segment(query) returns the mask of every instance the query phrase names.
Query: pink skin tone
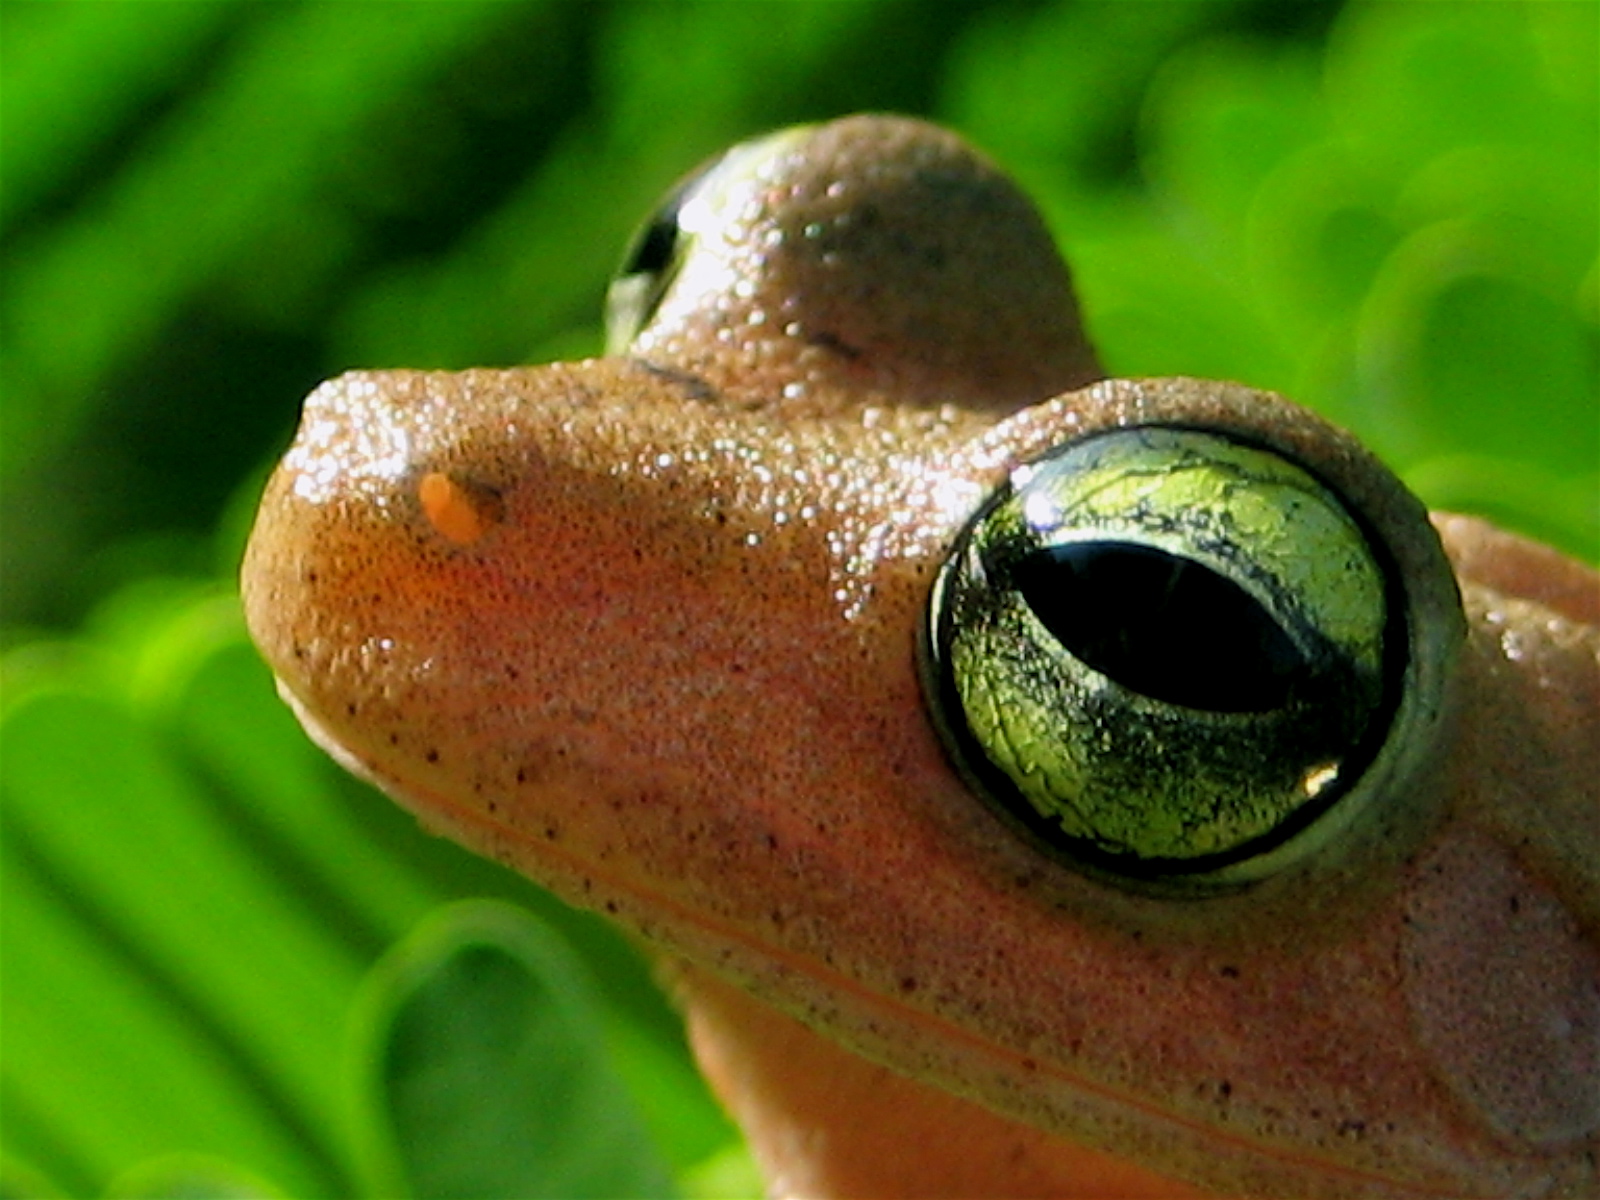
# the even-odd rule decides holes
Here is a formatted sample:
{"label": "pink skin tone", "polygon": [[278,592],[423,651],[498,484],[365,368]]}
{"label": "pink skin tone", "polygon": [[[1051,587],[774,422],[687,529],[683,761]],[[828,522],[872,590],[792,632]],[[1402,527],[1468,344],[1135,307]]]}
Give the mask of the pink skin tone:
{"label": "pink skin tone", "polygon": [[[661,953],[705,1071],[749,1135],[775,1194],[805,1196],[1594,1196],[1600,1181],[1600,579],[1563,556],[1466,517],[1431,517],[1350,437],[1275,395],[1195,380],[1105,381],[1079,327],[1068,279],[1039,220],[1006,179],[952,136],[913,121],[855,118],[777,139],[691,196],[685,265],[621,354],[606,359],[505,371],[353,373],[309,398],[300,437],[269,486],[243,571],[247,617],[284,693],[320,744],[440,831],[623,923]],[[1407,599],[1414,689],[1362,816],[1310,855],[1252,887],[1199,899],[1138,894],[1090,878],[1016,832],[956,774],[929,720],[915,653],[934,576],[962,524],[1012,467],[1088,430],[1155,421],[1217,429],[1283,452],[1333,485],[1384,545]]]}

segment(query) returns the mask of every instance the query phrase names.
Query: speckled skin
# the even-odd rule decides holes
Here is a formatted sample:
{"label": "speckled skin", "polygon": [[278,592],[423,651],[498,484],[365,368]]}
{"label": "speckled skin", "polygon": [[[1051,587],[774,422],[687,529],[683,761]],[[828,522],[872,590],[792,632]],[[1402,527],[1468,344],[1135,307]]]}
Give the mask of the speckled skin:
{"label": "speckled skin", "polygon": [[[1570,560],[1465,518],[1427,515],[1353,439],[1269,393],[1193,380],[1099,382],[1049,239],[1006,181],[947,134],[913,122],[855,117],[795,141],[751,183],[721,244],[726,292],[669,296],[628,357],[505,371],[355,373],[326,384],[308,399],[300,437],[269,486],[243,571],[250,627],[310,731],[339,758],[442,831],[617,919],[674,957],[701,1056],[785,1194],[993,1195],[1596,1196],[1600,1179],[1600,580]],[[968,791],[939,748],[919,690],[916,648],[931,581],[959,526],[1013,465],[1080,431],[1158,419],[1232,431],[1290,452],[1347,497],[1398,566],[1414,644],[1411,696],[1360,820],[1307,862],[1244,892],[1196,901],[1133,895],[1083,877],[1029,844]],[[417,493],[427,473],[450,480],[481,521],[430,522]],[[998,213],[993,254],[971,212]],[[868,234],[829,242],[839,223]],[[914,336],[937,313],[938,337]]]}

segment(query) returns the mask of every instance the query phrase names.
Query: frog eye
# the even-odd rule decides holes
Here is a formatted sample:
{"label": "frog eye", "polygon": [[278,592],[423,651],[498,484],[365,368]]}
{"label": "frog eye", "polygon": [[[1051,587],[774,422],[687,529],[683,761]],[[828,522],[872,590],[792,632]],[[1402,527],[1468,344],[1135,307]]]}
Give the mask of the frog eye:
{"label": "frog eye", "polygon": [[814,127],[802,125],[781,129],[738,144],[707,161],[676,184],[661,201],[652,215],[636,232],[609,289],[607,299],[607,354],[623,354],[654,319],[666,296],[691,262],[699,264],[699,283],[708,290],[730,285],[727,266],[718,260],[726,247],[717,243],[759,209],[764,177],[783,156],[810,136]]}
{"label": "frog eye", "polygon": [[1404,662],[1405,621],[1395,615],[1388,572],[1359,521],[1310,473],[1274,452],[1194,429],[1149,426],[1095,434],[1020,468],[964,529],[942,571],[931,600],[925,673],[931,706],[954,758],[981,792],[1062,856],[1115,879],[1201,889],[1250,882],[1316,847],[1318,830],[1381,747],[1395,707],[1394,662]]}
{"label": "frog eye", "polygon": [[642,328],[648,324],[681,266],[683,255],[683,234],[679,219],[685,200],[721,160],[714,159],[678,182],[631,238],[622,262],[609,285],[606,304],[607,354],[622,354]]}

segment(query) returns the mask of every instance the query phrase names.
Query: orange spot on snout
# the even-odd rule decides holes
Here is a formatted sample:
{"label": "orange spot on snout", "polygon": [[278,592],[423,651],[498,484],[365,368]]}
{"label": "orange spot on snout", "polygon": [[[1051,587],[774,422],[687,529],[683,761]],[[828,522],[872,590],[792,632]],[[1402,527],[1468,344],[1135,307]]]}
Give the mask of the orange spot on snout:
{"label": "orange spot on snout", "polygon": [[504,515],[498,495],[491,490],[461,483],[440,472],[430,472],[422,476],[418,484],[418,496],[425,515],[436,531],[454,543],[465,545],[478,541]]}

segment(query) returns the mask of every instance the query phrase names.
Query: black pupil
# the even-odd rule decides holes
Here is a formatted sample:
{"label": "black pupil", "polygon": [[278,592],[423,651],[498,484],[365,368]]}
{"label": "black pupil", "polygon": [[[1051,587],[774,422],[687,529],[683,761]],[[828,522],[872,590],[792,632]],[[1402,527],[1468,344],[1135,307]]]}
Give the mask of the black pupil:
{"label": "black pupil", "polygon": [[1085,542],[1047,548],[1031,554],[1015,570],[1016,583],[1035,614],[1068,651],[1088,666],[1134,692],[1175,705],[1217,712],[1261,712],[1282,706],[1296,678],[1307,670],[1307,660],[1274,618],[1243,588],[1199,563],[1146,546],[1116,542]]}
{"label": "black pupil", "polygon": [[618,279],[636,275],[661,275],[673,264],[680,232],[679,217],[685,202],[720,160],[720,156],[710,160],[677,184],[662,200],[646,226],[636,234],[617,273]]}
{"label": "black pupil", "polygon": [[666,209],[656,214],[637,238],[618,273],[622,277],[639,274],[655,275],[663,271],[672,261],[678,233],[678,205],[675,201]]}

